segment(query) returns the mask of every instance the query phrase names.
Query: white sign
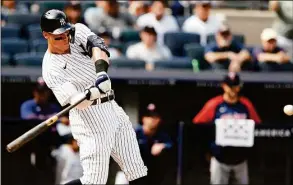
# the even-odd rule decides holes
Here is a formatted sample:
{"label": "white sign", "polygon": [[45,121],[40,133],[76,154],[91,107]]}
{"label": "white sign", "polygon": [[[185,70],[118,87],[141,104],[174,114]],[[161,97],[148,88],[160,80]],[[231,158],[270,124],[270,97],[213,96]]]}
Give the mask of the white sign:
{"label": "white sign", "polygon": [[246,119],[216,119],[215,123],[216,125],[216,144],[222,146],[243,147],[252,147],[254,144],[254,134],[255,124],[254,120]]}

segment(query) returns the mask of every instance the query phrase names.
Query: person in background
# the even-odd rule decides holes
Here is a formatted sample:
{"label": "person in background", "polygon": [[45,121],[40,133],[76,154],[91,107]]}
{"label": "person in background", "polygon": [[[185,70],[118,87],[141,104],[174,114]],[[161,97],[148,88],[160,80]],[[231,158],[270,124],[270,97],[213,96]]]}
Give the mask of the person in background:
{"label": "person in background", "polygon": [[22,103],[20,110],[21,118],[26,120],[31,119],[36,119],[43,120],[47,119],[60,111],[60,107],[57,104],[49,102],[50,94],[51,94],[50,90],[45,83],[41,77],[40,77],[37,82],[33,90],[33,99],[30,99]]}
{"label": "person in background", "polygon": [[270,28],[267,28],[262,31],[261,36],[261,47],[259,48],[254,48],[253,53],[254,59],[257,61],[261,71],[293,71],[293,65],[290,61],[290,57],[289,56],[284,49],[278,46],[277,35],[277,34],[274,30]]}
{"label": "person in background", "polygon": [[140,29],[147,26],[152,27],[154,27],[158,35],[158,39],[157,40],[158,44],[163,45],[164,43],[164,34],[167,32],[179,31],[179,26],[174,16],[166,14],[164,1],[153,1],[151,8],[151,12],[140,16],[137,20],[136,22],[136,26]]}
{"label": "person in background", "polygon": [[96,7],[91,7],[85,10],[84,17],[85,21],[89,27],[92,31],[97,33],[100,32],[100,29],[105,29],[113,34],[113,36],[115,39],[119,37],[121,31],[122,31],[129,28],[133,28],[135,21],[131,15],[127,12],[122,12],[119,7],[119,3],[115,0],[112,0],[108,1],[96,1]]}
{"label": "person in background", "polygon": [[[250,119],[254,120],[256,124],[262,123],[258,114],[250,100],[244,96],[240,95],[241,85],[242,87],[241,80],[238,74],[233,72],[231,72],[224,76],[221,86],[224,92],[222,95],[219,95],[209,100],[200,111],[193,119],[192,122],[195,124],[213,124],[216,119]],[[210,175],[211,173],[210,180],[211,184],[228,184],[231,172],[234,172],[236,184],[248,184],[249,181],[247,161],[250,150],[249,148],[241,147],[224,147],[216,145],[214,141],[211,145]]]}
{"label": "person in background", "polygon": [[170,49],[165,46],[159,45],[157,42],[157,34],[156,30],[152,27],[145,26],[140,32],[140,34],[141,42],[129,46],[126,52],[126,56],[131,59],[138,59],[146,61],[146,70],[153,70],[154,66],[154,61],[164,59],[168,59],[172,58],[172,55]]}
{"label": "person in background", "polygon": [[1,1],[1,15],[7,16],[8,15],[16,14],[16,13],[20,14],[24,14],[29,13],[29,9],[28,8],[24,3],[15,1],[13,0],[4,0],[6,1]]}
{"label": "person in background", "polygon": [[66,142],[59,147],[59,148],[52,151],[51,153],[52,157],[54,157],[56,161],[56,171],[55,184],[64,184],[72,180],[80,178],[83,174],[83,170],[79,159],[80,158],[79,151],[79,147],[76,140],[73,137],[70,133],[69,133],[61,137],[65,138]]}
{"label": "person in background", "polygon": [[144,14],[149,13],[149,8],[150,10],[149,3],[147,3],[143,1],[129,1],[129,3],[128,12],[133,16],[135,20],[139,19],[137,18]]}
{"label": "person in background", "polygon": [[277,39],[278,45],[283,48],[287,51],[291,61],[293,60],[293,9],[293,3],[289,1],[269,1],[269,8],[276,13],[275,20],[272,25],[273,29],[278,33]]}
{"label": "person in background", "polygon": [[[147,184],[152,184],[156,185],[161,183],[164,178],[164,173],[168,170],[159,168],[162,166],[163,168],[167,165],[164,165],[164,159],[166,159],[166,154],[173,148],[173,143],[168,134],[162,130],[161,126],[162,122],[162,118],[157,109],[155,104],[150,103],[143,112],[142,120],[141,118],[142,123],[135,126],[135,129],[137,137],[142,158],[144,162],[148,168]],[[124,175],[119,171],[117,172],[115,184],[128,184],[125,180]]]}
{"label": "person in background", "polygon": [[233,40],[233,36],[230,29],[228,25],[223,23],[219,28],[216,34],[215,33],[215,38],[216,42],[211,43],[206,46],[205,51],[205,58],[207,62],[211,65],[214,70],[227,70],[235,72],[239,72],[241,69],[246,70],[252,69],[252,62],[251,57],[249,52],[242,44],[235,40]]}
{"label": "person in background", "polygon": [[106,31],[102,31],[97,34],[97,35],[103,39],[104,39],[104,41],[106,45],[107,47],[108,45],[108,50],[110,53],[110,59],[114,59],[119,57],[122,56],[122,53],[117,49],[111,46],[112,39],[113,39],[111,35],[108,31],[104,30]]}
{"label": "person in background", "polygon": [[70,23],[74,24],[79,23],[86,24],[82,16],[82,8],[80,3],[67,3],[64,8],[64,12],[66,15]]}
{"label": "person in background", "polygon": [[216,33],[219,29],[223,21],[221,18],[215,15],[210,15],[211,7],[211,2],[209,1],[197,1],[195,2],[194,11],[194,15],[190,16],[189,18],[185,20],[182,26],[182,30],[183,32],[194,33],[199,34],[201,38],[200,44],[204,47],[207,43],[207,39],[208,35],[212,35]]}

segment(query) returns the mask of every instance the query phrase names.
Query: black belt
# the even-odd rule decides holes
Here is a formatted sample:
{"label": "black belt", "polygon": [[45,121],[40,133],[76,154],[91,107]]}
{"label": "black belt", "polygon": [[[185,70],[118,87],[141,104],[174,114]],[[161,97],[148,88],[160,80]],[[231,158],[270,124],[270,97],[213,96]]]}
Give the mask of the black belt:
{"label": "black belt", "polygon": [[107,97],[107,95],[101,98],[94,100],[92,104],[90,105],[95,105],[104,103],[112,100],[115,99],[115,96],[113,91],[111,91],[108,95]]}

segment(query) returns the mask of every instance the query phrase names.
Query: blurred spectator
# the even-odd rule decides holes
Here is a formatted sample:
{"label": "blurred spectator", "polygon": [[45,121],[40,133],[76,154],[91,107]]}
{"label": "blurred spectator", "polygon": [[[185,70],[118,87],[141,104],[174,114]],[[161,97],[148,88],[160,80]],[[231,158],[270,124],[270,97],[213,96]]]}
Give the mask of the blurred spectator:
{"label": "blurred spectator", "polygon": [[79,23],[86,24],[82,16],[82,8],[80,3],[76,3],[72,4],[73,3],[67,3],[69,4],[65,5],[64,9],[64,13],[65,13],[70,23],[74,24]]}
{"label": "blurred spectator", "polygon": [[250,54],[248,50],[244,48],[244,46],[240,43],[235,40],[233,40],[233,36],[229,27],[227,24],[222,24],[219,28],[217,33],[215,34],[215,38],[216,42],[208,44],[206,47],[205,52],[205,59],[211,64],[212,68],[216,70],[219,69],[229,69],[229,71],[239,72],[241,69],[250,69],[252,65]]}
{"label": "blurred spectator", "polygon": [[157,40],[158,44],[163,45],[164,41],[164,33],[169,32],[175,31],[179,31],[179,27],[177,22],[175,18],[171,15],[167,15],[165,11],[165,6],[163,2],[164,1],[154,1],[151,7],[151,12],[146,14],[142,15],[138,18],[136,23],[139,28],[142,28],[146,26],[154,27],[158,35],[158,39]]}
{"label": "blurred spectator", "polygon": [[149,3],[147,3],[143,1],[129,1],[129,3],[128,12],[133,16],[136,21],[138,17],[144,14],[149,13],[149,9],[150,9]]}
{"label": "blurred spectator", "polygon": [[283,48],[279,47],[277,43],[277,34],[274,30],[270,28],[265,28],[261,34],[261,44],[262,44],[261,48],[255,48],[253,52],[254,57],[258,62],[260,69],[264,71],[293,71],[293,65],[289,60],[290,58],[286,53]]}
{"label": "blurred spectator", "polygon": [[107,31],[103,31],[103,32],[98,33],[98,36],[104,39],[105,44],[108,46],[108,50],[110,53],[110,59],[114,59],[120,57],[122,55],[120,51],[117,49],[113,47],[111,47],[112,38],[111,34]]}
{"label": "blurred spectator", "polygon": [[[225,76],[221,84],[224,94],[215,97],[211,99],[206,103],[202,109],[192,120],[194,124],[198,124],[213,123],[217,119],[250,119],[254,120],[256,124],[260,123],[261,121],[253,105],[248,98],[239,95],[241,88],[241,82],[240,77],[235,73],[231,72]],[[247,161],[249,153],[249,148],[241,147],[229,147],[231,146],[224,147],[216,145],[214,141],[211,145],[211,152],[212,156],[210,164],[211,184],[227,184],[230,177],[231,172],[234,171],[236,183],[234,184],[248,184],[249,179],[248,174],[248,170]]]}
{"label": "blurred spectator", "polygon": [[139,145],[142,157],[144,162],[148,168],[148,180],[149,178],[148,184],[160,184],[164,177],[164,171],[167,171],[159,168],[159,161],[165,159],[164,155],[172,148],[173,144],[167,133],[166,133],[160,129],[160,124],[162,123],[162,119],[155,105],[153,104],[149,104],[142,117],[142,125],[140,125],[136,128],[136,132]]}
{"label": "blurred spectator", "polygon": [[126,56],[129,58],[134,59],[139,59],[143,60],[147,62],[146,67],[147,70],[152,70],[154,66],[153,67],[153,63],[155,60],[166,59],[170,59],[172,56],[171,51],[167,47],[159,45],[157,42],[157,33],[153,27],[150,27],[146,26],[141,30],[140,35],[142,41],[136,44],[129,46],[126,52]]}
{"label": "blurred spectator", "polygon": [[21,118],[24,119],[38,119],[43,120],[47,119],[60,111],[59,105],[52,103],[49,102],[50,94],[50,90],[45,83],[42,78],[39,78],[37,83],[33,91],[33,99],[28,100],[22,103],[20,112],[21,114]]}
{"label": "blurred spectator", "polygon": [[278,40],[278,45],[285,49],[288,53],[290,57],[291,60],[293,60],[293,3],[290,1],[270,1],[269,5],[270,9],[276,12],[276,19],[273,24],[273,29],[278,33],[277,42]]}
{"label": "blurred spectator", "polygon": [[76,140],[75,140],[71,134],[67,134],[66,136],[62,136],[66,138],[66,144],[62,144],[58,149],[52,151],[51,155],[56,159],[56,171],[55,184],[63,184],[68,182],[72,180],[80,178],[83,174],[83,170],[81,164],[80,165],[79,147]]}
{"label": "blurred spectator", "polygon": [[133,27],[135,21],[131,15],[127,12],[124,12],[120,11],[119,4],[116,0],[111,0],[107,1],[96,1],[96,7],[91,7],[85,10],[84,17],[85,21],[89,27],[89,28],[95,32],[100,32],[100,29],[105,29],[116,35],[115,38],[119,36],[119,32],[127,28]]}
{"label": "blurred spectator", "polygon": [[220,18],[214,15],[210,15],[211,6],[211,2],[209,1],[196,1],[195,4],[194,11],[194,15],[193,15],[187,19],[185,21],[182,26],[182,30],[185,32],[195,33],[200,35],[201,37],[201,45],[205,46],[207,43],[207,36],[210,35],[215,34],[218,30],[221,25],[222,21]]}
{"label": "blurred spectator", "polygon": [[29,13],[29,9],[28,8],[25,4],[21,2],[17,2],[13,0],[8,0],[10,1],[5,0],[3,1],[1,1],[1,14],[5,16],[17,13]]}

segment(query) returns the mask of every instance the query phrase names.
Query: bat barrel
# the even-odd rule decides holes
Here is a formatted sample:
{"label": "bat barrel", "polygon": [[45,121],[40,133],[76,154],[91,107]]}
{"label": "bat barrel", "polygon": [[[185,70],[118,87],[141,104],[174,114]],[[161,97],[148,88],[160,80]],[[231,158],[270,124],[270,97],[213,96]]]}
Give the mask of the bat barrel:
{"label": "bat barrel", "polygon": [[48,127],[49,126],[45,123],[47,122],[42,122],[42,123],[36,126],[25,133],[10,143],[8,144],[6,148],[8,152],[13,152],[20,148],[21,147],[25,144],[30,141],[36,137],[41,133],[45,131]]}

